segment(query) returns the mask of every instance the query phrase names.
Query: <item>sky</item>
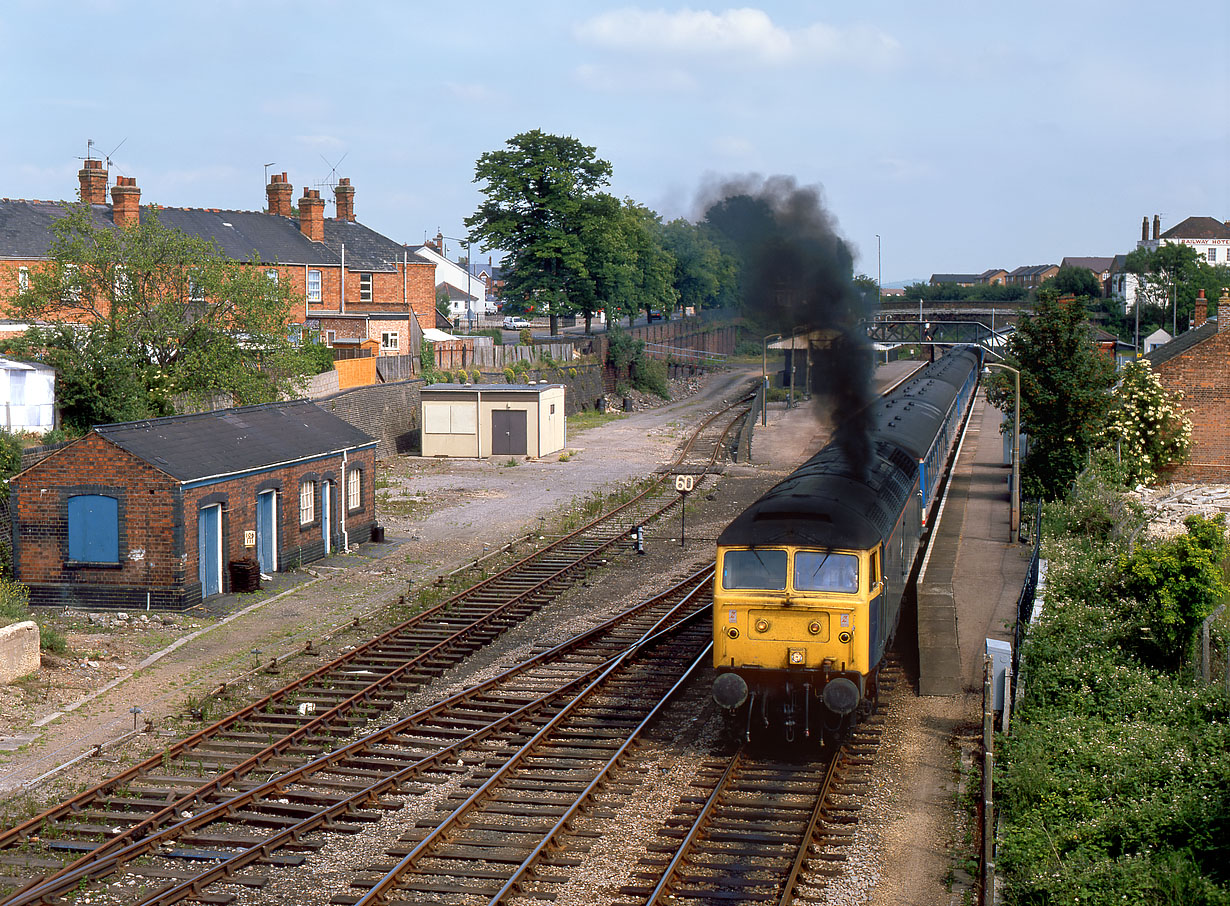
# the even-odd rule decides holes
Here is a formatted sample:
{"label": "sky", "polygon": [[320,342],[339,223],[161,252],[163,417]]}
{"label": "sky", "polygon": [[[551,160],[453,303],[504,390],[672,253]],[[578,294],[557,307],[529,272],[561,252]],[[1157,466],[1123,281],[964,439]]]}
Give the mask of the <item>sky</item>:
{"label": "sky", "polygon": [[948,273],[1059,262],[1065,256],[1108,256],[1134,249],[1143,216],[1161,215],[1163,230],[1194,215],[1230,220],[1230,4],[1218,1],[1168,10],[1154,2],[867,0],[858,3],[770,2],[747,6],[496,0],[461,3],[211,0],[207,3],[7,0],[0,9],[0,80],[5,127],[0,137],[0,197],[49,200],[75,197],[82,156],[110,157],[110,174],[135,177],[145,205],[262,210],[266,173],[286,172],[298,199],[305,187],[319,188],[333,217],[332,184],[350,177],[358,221],[399,242],[418,243],[442,230],[452,257],[482,196],[473,176],[476,159],[530,129],[575,137],[613,166],[610,193],[649,206],[665,219],[700,216],[699,199],[730,177],[785,175],[816,187],[856,257],[855,269],[888,285]]}

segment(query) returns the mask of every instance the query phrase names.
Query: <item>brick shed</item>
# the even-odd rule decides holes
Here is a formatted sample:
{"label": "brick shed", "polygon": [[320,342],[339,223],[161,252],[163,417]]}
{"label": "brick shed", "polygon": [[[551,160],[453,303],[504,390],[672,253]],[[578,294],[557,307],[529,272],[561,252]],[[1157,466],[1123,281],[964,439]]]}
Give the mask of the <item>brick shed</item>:
{"label": "brick shed", "polygon": [[1201,291],[1196,307],[1192,328],[1152,351],[1146,357],[1165,389],[1182,391],[1184,395],[1181,405],[1191,411],[1193,447],[1189,461],[1168,477],[1176,481],[1203,482],[1230,482],[1230,294],[1224,288],[1218,301],[1216,319],[1205,320],[1207,304]]}
{"label": "brick shed", "polygon": [[15,577],[29,587],[31,604],[133,609],[185,609],[208,597],[234,590],[234,580],[252,576],[241,567],[255,560],[263,574],[284,571],[371,538],[374,521],[375,439],[307,400],[102,426],[23,471],[9,482]]}

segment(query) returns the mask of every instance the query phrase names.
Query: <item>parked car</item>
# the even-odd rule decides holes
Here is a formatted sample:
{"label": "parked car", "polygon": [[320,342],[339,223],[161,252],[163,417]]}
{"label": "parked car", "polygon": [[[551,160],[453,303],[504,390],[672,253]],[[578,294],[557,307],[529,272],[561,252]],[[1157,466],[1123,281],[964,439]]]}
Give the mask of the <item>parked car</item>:
{"label": "parked car", "polygon": [[647,322],[651,323],[658,320],[663,320],[665,317],[663,310],[647,310]]}
{"label": "parked car", "polygon": [[505,316],[503,319],[503,329],[518,330],[528,328],[531,326],[530,322],[524,318],[519,316]]}

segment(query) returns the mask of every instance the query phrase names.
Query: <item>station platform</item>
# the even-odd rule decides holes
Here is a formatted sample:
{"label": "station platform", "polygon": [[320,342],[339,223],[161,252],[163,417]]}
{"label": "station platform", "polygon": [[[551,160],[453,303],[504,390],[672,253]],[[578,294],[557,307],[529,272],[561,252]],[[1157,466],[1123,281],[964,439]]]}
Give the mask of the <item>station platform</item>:
{"label": "station platform", "polygon": [[920,695],[952,696],[981,691],[986,638],[1012,641],[1016,605],[1028,570],[1031,547],[1010,540],[1010,464],[1004,462],[1000,412],[978,392],[957,458],[917,583],[917,616]]}

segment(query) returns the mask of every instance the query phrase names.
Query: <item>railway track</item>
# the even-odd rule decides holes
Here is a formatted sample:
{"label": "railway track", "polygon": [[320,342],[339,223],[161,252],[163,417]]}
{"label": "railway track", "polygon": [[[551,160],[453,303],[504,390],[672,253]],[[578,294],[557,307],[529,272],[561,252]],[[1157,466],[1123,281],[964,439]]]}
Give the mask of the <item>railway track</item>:
{"label": "railway track", "polygon": [[[635,872],[637,882],[623,886],[616,906],[678,906],[683,903],[729,906],[732,902],[775,902],[783,905],[821,900],[826,879],[841,872],[847,847],[853,842],[861,792],[867,783],[884,722],[878,713],[861,722],[841,745],[820,759],[785,760],[758,752],[744,743],[727,761],[707,763],[694,784],[696,792],[682,800]],[[892,666],[882,672],[883,691],[887,693],[903,679],[899,667]]]}
{"label": "railway track", "polygon": [[[15,873],[10,903],[40,902],[68,889],[68,884],[91,883],[117,865],[160,851],[167,828],[193,829],[181,826],[224,805],[233,819],[244,797],[276,778],[292,776],[297,769],[319,773],[322,758],[327,760],[354,728],[374,719],[558,595],[606,556],[628,548],[630,529],[647,523],[676,507],[680,498],[667,479],[681,470],[702,478],[712,472],[734,427],[748,414],[749,397],[714,413],[692,436],[674,463],[662,469],[647,489],[628,502],[479,583],[172,746],[162,753],[0,834],[0,865]],[[361,779],[337,779],[295,802],[264,803],[262,812],[241,816],[252,823],[279,826],[340,808],[356,822],[371,818],[337,798]],[[199,852],[180,848],[180,860],[218,858],[209,835],[203,836]]]}
{"label": "railway track", "polygon": [[[323,843],[318,834],[355,833],[423,793],[423,783],[443,783],[456,776],[481,776],[492,755],[545,737],[560,724],[560,715],[577,712],[581,703],[607,692],[614,676],[640,671],[633,684],[644,688],[647,671],[660,684],[677,650],[697,651],[706,641],[711,568],[705,568],[670,589],[581,634],[424,709],[336,745],[304,765],[276,774],[199,811],[181,813],[173,824],[28,888],[7,903],[41,903],[71,891],[91,892],[93,900],[122,903],[167,904],[190,898],[201,902],[226,903],[234,899],[234,892],[210,890],[211,885],[263,887],[269,876],[248,869],[302,866]],[[651,662],[640,656],[643,650],[653,653]]]}

